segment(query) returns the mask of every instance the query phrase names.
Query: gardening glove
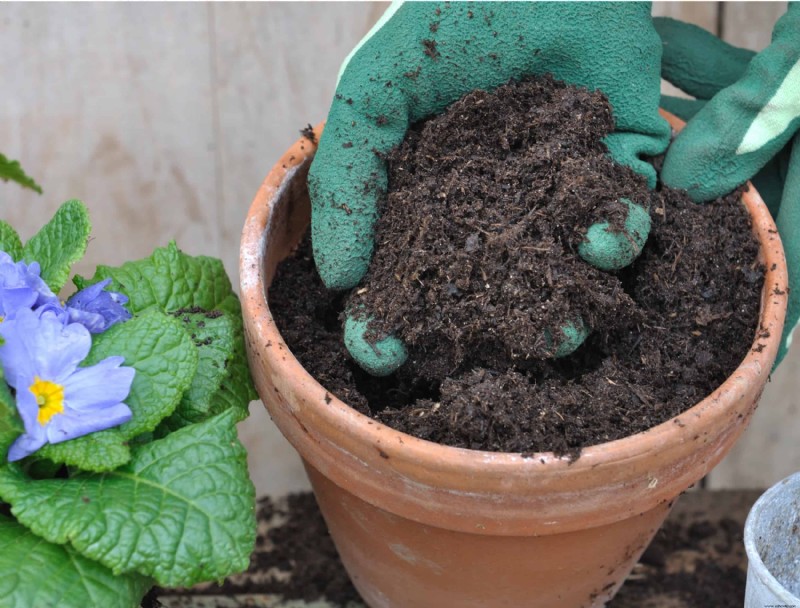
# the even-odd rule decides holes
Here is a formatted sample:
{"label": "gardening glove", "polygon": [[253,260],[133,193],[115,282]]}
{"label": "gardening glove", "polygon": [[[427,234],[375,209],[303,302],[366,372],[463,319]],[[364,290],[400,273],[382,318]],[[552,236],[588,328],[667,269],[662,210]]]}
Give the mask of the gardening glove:
{"label": "gardening glove", "polygon": [[775,365],[783,359],[791,342],[791,336],[800,316],[800,133],[800,5],[790,3],[787,13],[775,24],[771,45],[759,53],[733,47],[700,28],[667,18],[655,18],[654,23],[663,41],[662,76],[685,92],[695,96],[697,100],[662,99],[662,106],[689,122],[668,150],[661,176],[667,186],[686,189],[695,202],[705,202],[729,192],[750,178],[774,217],[785,249],[791,289],[783,337]]}
{"label": "gardening glove", "polygon": [[[612,106],[617,129],[604,140],[613,159],[647,177],[651,187],[655,186],[655,169],[641,158],[662,153],[668,144],[669,126],[658,114],[660,82],[660,44],[650,17],[650,3],[459,3],[395,2],[344,62],[326,127],[308,177],[312,208],[312,239],[318,272],[328,288],[347,289],[356,286],[367,270],[373,250],[373,228],[377,215],[377,204],[388,188],[384,155],[403,141],[410,124],[443,111],[448,105],[475,89],[493,89],[513,78],[549,73],[567,83],[604,91]],[[649,232],[650,219],[648,210],[632,201],[624,234],[609,232],[607,222],[592,225],[578,251],[584,259],[603,269],[618,269],[630,263],[640,251]],[[363,337],[370,319],[348,317],[345,323],[345,342],[354,359],[372,375],[387,375],[402,365],[407,355],[403,342],[392,336],[372,344]],[[589,330],[580,319],[543,337],[552,343],[554,356],[570,354],[585,338]]]}

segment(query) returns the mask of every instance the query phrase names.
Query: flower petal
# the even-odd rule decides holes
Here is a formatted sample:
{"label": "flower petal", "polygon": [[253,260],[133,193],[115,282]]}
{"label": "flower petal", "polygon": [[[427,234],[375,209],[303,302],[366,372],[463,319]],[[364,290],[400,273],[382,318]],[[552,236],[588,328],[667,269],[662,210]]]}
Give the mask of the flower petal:
{"label": "flower petal", "polygon": [[69,304],[76,307],[82,307],[96,299],[103,291],[105,287],[111,283],[111,279],[105,279],[105,280],[98,282],[77,292],[69,298],[68,303]]}
{"label": "flower petal", "polygon": [[[4,255],[0,257],[0,307],[4,316],[12,315],[21,302],[27,307],[32,307],[51,302],[58,302],[57,296],[53,293],[41,277],[40,266],[36,262],[29,264],[23,261],[15,262],[4,251]],[[15,299],[10,292],[17,292]],[[32,298],[33,302],[27,302]]]}
{"label": "flower petal", "polygon": [[101,333],[107,329],[106,319],[101,314],[75,308],[71,306],[67,306],[66,311],[67,311],[70,322],[80,324],[87,328],[92,333]]}
{"label": "flower petal", "polygon": [[67,379],[64,384],[66,406],[77,411],[96,411],[122,401],[128,396],[135,374],[135,368],[121,366],[124,361],[123,357],[116,356],[107,358],[95,365],[88,367],[80,368]]}
{"label": "flower petal", "polygon": [[14,288],[4,287],[0,287],[0,314],[6,318],[12,319],[17,310],[25,308],[32,308],[35,304],[38,298],[38,294],[32,289],[25,287],[18,287]]}
{"label": "flower petal", "polygon": [[124,423],[131,419],[132,413],[126,403],[117,403],[98,411],[80,412],[73,410],[66,410],[63,414],[55,415],[46,427],[47,440],[53,444],[76,438],[90,433],[107,429]]}
{"label": "flower petal", "polygon": [[54,302],[48,302],[37,307],[33,312],[39,317],[50,316],[56,319],[64,326],[69,325],[69,314],[60,302],[56,301]]}
{"label": "flower petal", "polygon": [[101,333],[116,323],[123,322],[131,318],[131,313],[123,306],[129,299],[119,292],[103,291],[112,281],[107,279],[82,290],[72,296],[67,302],[67,309],[73,322],[83,323],[92,333]]}
{"label": "flower petal", "polygon": [[43,428],[38,422],[39,407],[34,394],[30,391],[29,386],[33,383],[31,378],[26,379],[18,378],[16,383],[21,385],[16,394],[16,404],[17,410],[23,422],[26,434],[33,436],[44,436],[44,432]]}
{"label": "flower petal", "polygon": [[30,330],[30,325],[27,321],[18,319],[7,320],[0,324],[0,336],[4,340],[0,347],[0,364],[3,368],[7,382],[15,389],[19,389],[18,382],[24,383],[31,381],[36,373],[34,362],[35,354],[30,351],[30,343],[22,339],[21,335]]}
{"label": "flower petal", "polygon": [[18,437],[10,447],[8,453],[8,461],[11,462],[17,461],[30,455],[42,447],[47,441],[44,431],[39,435],[32,436],[26,433]]}
{"label": "flower petal", "polygon": [[87,355],[91,347],[91,335],[84,327],[78,324],[64,325],[55,314],[49,313],[39,315],[31,310],[20,310],[15,319],[0,323],[0,333],[6,342],[0,348],[0,361],[10,381],[20,377],[32,379],[37,376],[49,381],[61,383],[74,372],[78,365]]}

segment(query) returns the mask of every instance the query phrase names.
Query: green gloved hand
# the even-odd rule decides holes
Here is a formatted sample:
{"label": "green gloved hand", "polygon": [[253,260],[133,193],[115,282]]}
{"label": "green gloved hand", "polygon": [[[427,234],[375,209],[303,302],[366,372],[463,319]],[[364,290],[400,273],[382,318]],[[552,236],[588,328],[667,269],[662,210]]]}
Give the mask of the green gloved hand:
{"label": "green gloved hand", "polygon": [[[660,82],[660,42],[650,20],[650,3],[459,3],[395,2],[345,61],[323,135],[308,177],[312,206],[312,237],[316,266],[327,287],[344,290],[356,286],[367,270],[373,251],[373,233],[377,204],[388,188],[384,154],[402,142],[410,124],[436,114],[473,89],[493,89],[513,78],[549,73],[569,83],[603,91],[610,98],[617,129],[605,139],[612,158],[646,176],[652,188],[655,184],[655,169],[641,158],[662,153],[668,144],[669,126],[658,114]],[[637,256],[649,233],[649,212],[632,200],[626,234],[608,232],[602,222],[591,227],[578,253],[600,268],[611,270],[626,266]],[[407,351],[398,339],[392,336],[372,345],[363,336],[368,320],[349,320],[345,324],[345,342],[356,361],[373,375],[387,375],[404,363]],[[550,336],[555,356],[571,353],[589,333],[581,318],[568,327],[558,328]]]}
{"label": "green gloved hand", "polygon": [[751,178],[776,221],[786,254],[791,289],[782,343],[775,365],[781,362],[791,342],[791,335],[800,317],[800,133],[800,5],[790,3],[787,13],[775,24],[771,45],[758,54],[730,46],[700,28],[667,18],[654,18],[655,26],[663,40],[662,76],[698,100],[662,99],[662,106],[689,122],[668,150],[661,177],[666,185],[687,190],[696,202],[706,202],[726,193]]}

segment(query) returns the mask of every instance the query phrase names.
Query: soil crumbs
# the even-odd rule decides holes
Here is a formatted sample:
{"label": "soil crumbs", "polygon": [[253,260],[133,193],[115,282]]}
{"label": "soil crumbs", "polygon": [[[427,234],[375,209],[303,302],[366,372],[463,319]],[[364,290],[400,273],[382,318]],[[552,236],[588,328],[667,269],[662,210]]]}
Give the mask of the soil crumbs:
{"label": "soil crumbs", "polygon": [[[739,608],[743,604],[746,575],[741,523],[729,518],[709,520],[684,514],[666,521],[614,599],[608,604],[609,608],[659,608],[668,605],[678,608]],[[277,594],[285,600],[301,600],[307,602],[326,600],[335,607],[350,608],[363,605],[339,558],[312,492],[289,495],[285,500],[272,501],[268,496],[259,500],[259,536],[248,572],[227,579],[222,586],[213,585],[193,588],[188,593],[216,595],[253,594]],[[155,589],[148,602],[155,602],[158,594],[170,595],[169,591]],[[143,603],[144,607],[156,608],[159,603]]]}
{"label": "soil crumbs", "polygon": [[743,605],[746,585],[746,571],[742,531],[743,524],[728,517],[713,521],[703,520],[688,523],[685,517],[678,520],[668,520],[655,537],[614,599],[608,604],[609,608],[658,608],[664,605],[664,598],[673,599],[688,607],[738,608]]}
{"label": "soil crumbs", "polygon": [[[577,458],[582,448],[640,432],[674,417],[712,392],[742,362],[756,330],[763,270],[757,261],[758,247],[738,191],[702,206],[692,202],[685,193],[661,186],[648,191],[644,178],[610,161],[602,138],[614,129],[610,106],[603,95],[544,78],[506,84],[492,93],[473,91],[441,115],[413,127],[403,144],[389,155],[389,191],[376,226],[376,251],[363,285],[348,294],[327,291],[316,273],[308,240],[280,268],[269,293],[270,308],[290,350],[319,382],[344,402],[394,428],[427,440],[457,447],[528,454],[546,450]],[[603,272],[582,261],[577,252],[589,225],[605,219],[617,231],[624,221],[623,197],[650,206],[652,230],[639,259],[620,272]],[[374,336],[393,332],[409,345],[409,362],[389,378],[374,378],[363,372],[348,355],[342,339],[342,314],[362,306],[372,313]],[[580,316],[594,332],[571,356],[554,360],[546,332]]]}

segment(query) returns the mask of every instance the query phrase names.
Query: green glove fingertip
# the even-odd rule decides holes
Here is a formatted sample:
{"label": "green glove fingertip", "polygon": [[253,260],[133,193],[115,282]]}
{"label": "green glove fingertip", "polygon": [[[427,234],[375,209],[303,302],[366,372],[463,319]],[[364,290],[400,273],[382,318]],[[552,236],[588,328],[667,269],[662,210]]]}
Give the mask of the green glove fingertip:
{"label": "green glove fingertip", "polygon": [[[590,330],[584,323],[582,319],[578,318],[576,322],[570,322],[563,326],[558,331],[560,340],[553,354],[553,358],[563,358],[573,353],[586,339],[590,335]],[[553,336],[550,330],[545,330],[544,337],[548,348],[552,348],[554,340]]]}
{"label": "green glove fingertip", "polygon": [[407,359],[408,353],[402,341],[394,336],[387,337],[374,343],[369,342],[365,337],[370,318],[357,319],[348,316],[345,321],[344,330],[344,340],[346,347],[357,364],[371,375],[381,377],[390,375],[403,365]]}
{"label": "green glove fingertip", "polygon": [[624,198],[620,200],[628,206],[628,214],[624,223],[624,231],[612,231],[609,222],[596,223],[590,226],[587,232],[585,241],[580,244],[578,248],[579,254],[585,261],[602,270],[609,271],[617,270],[630,264],[640,253],[648,237],[651,225],[650,215],[645,208]]}

